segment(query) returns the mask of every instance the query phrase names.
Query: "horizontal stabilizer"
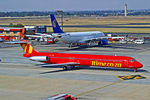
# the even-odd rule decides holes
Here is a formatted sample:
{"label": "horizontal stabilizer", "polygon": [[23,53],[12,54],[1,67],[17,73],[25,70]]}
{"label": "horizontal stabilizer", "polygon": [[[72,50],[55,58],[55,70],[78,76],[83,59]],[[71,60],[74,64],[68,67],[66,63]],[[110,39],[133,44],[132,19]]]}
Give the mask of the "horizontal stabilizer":
{"label": "horizontal stabilizer", "polygon": [[28,43],[28,41],[26,40],[22,40],[20,41],[16,41],[4,42],[5,43],[15,44],[19,44]]}

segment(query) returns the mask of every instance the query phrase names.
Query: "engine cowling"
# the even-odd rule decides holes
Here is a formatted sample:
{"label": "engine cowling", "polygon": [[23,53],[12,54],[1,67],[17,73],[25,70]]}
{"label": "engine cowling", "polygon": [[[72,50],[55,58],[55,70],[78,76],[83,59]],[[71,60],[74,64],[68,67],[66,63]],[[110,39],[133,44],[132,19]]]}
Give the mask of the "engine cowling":
{"label": "engine cowling", "polygon": [[108,40],[102,39],[104,40],[99,41],[98,45],[107,45],[108,44]]}
{"label": "engine cowling", "polygon": [[48,61],[49,59],[49,57],[47,56],[33,56],[29,58],[30,60],[35,61],[43,62],[44,61]]}

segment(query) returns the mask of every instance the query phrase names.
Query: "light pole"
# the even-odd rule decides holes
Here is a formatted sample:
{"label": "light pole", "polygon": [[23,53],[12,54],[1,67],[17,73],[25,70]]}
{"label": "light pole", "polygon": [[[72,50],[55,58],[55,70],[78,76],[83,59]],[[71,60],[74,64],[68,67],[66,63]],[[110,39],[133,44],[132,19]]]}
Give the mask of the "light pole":
{"label": "light pole", "polygon": [[57,10],[57,11],[61,16],[61,22],[62,32],[63,30],[63,13],[65,13],[61,10]]}

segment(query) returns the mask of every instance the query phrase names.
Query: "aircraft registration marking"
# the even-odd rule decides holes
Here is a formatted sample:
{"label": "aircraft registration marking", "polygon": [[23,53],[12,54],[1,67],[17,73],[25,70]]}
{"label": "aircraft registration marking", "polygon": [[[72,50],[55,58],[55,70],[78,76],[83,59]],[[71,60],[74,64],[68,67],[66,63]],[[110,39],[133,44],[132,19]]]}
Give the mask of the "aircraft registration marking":
{"label": "aircraft registration marking", "polygon": [[102,62],[96,61],[92,61],[92,65],[91,63],[92,66],[97,66],[108,67],[112,67],[121,68],[122,67],[122,63],[112,63]]}
{"label": "aircraft registration marking", "polygon": [[147,79],[147,77],[140,75],[128,75],[124,76],[115,76],[121,80],[132,80],[143,79]]}

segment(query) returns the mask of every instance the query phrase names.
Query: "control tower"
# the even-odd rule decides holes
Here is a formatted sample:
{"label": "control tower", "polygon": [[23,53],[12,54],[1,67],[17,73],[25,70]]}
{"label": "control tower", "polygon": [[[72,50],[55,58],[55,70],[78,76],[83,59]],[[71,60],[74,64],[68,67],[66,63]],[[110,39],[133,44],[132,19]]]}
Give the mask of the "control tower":
{"label": "control tower", "polygon": [[126,17],[127,15],[127,4],[125,4],[125,13],[124,13]]}

